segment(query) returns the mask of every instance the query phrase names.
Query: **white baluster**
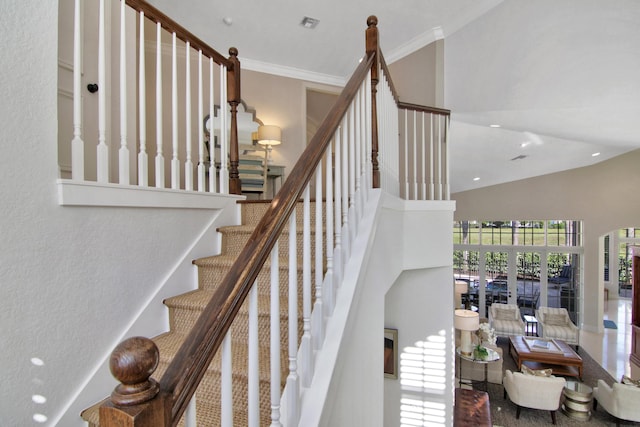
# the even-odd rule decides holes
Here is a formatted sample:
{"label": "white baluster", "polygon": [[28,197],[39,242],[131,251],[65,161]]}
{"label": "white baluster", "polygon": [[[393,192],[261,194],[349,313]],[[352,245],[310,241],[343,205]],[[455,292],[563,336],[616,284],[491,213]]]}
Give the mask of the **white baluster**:
{"label": "white baluster", "polygon": [[313,372],[312,355],[311,328],[311,309],[312,305],[311,296],[311,246],[310,201],[310,190],[308,184],[303,193],[303,277],[302,285],[303,295],[303,333],[300,346],[300,362],[301,382],[303,387],[310,387]]}
{"label": "white baluster", "polygon": [[413,109],[413,168],[414,188],[413,193],[413,197],[407,200],[419,200],[417,174],[418,176],[417,161],[418,154],[417,147],[418,147],[417,142],[417,111]]}
{"label": "white baluster", "polygon": [[334,203],[334,238],[335,242],[334,259],[334,277],[332,281],[334,292],[342,279],[342,217],[341,210],[342,204],[341,200],[342,188],[341,179],[342,181],[342,172],[341,159],[342,143],[341,139],[342,131],[339,126],[334,136],[335,138],[334,154],[335,156],[335,165],[333,173],[335,173],[334,194],[335,194]]}
{"label": "white baluster", "polygon": [[443,192],[443,184],[442,179],[443,175],[442,164],[442,144],[441,125],[441,121],[438,115],[437,125],[438,123],[438,135],[437,140],[438,144],[437,148],[438,158],[438,175],[439,173],[438,182],[438,200],[442,200]]}
{"label": "white baluster", "polygon": [[185,173],[185,190],[189,191],[193,191],[193,173],[192,150],[192,134],[191,130],[192,122],[191,86],[191,79],[190,42],[187,41],[185,49],[186,57],[186,72],[185,70],[186,77],[185,100],[186,104],[185,108],[186,114],[186,150]]}
{"label": "white baluster", "polygon": [[184,419],[185,421],[185,427],[197,427],[197,415],[196,398],[195,393],[189,403],[185,411]]}
{"label": "white baluster", "polygon": [[260,423],[259,392],[259,356],[258,351],[259,347],[258,328],[258,283],[256,279],[249,293],[249,323],[248,328],[249,332],[248,341],[248,423],[249,427],[259,427]]}
{"label": "white baluster", "polygon": [[127,144],[127,94],[126,61],[126,32],[125,11],[126,3],[122,1],[120,11],[120,138],[119,161],[119,183],[123,185],[129,185],[130,181],[129,172],[129,152]]}
{"label": "white baluster", "polygon": [[422,200],[427,200],[428,198],[427,192],[426,173],[426,156],[427,158],[426,149],[426,136],[425,129],[426,113],[422,111],[421,118],[422,129],[421,136],[421,153],[422,151],[421,160],[421,167],[422,171],[421,178],[421,188]]}
{"label": "white baluster", "polygon": [[364,109],[364,84],[362,84],[358,92],[356,100],[356,181],[356,193],[358,196],[356,200],[357,218],[356,228],[357,230],[359,221],[363,214],[364,198],[364,191],[362,191],[365,164],[364,166],[364,140],[365,136],[363,115]]}
{"label": "white baluster", "polygon": [[445,122],[444,129],[445,134],[444,143],[445,170],[443,175],[445,182],[444,200],[450,200],[450,192],[449,177],[450,179],[449,170],[449,152],[448,148],[449,142],[449,117],[448,115],[444,117]]}
{"label": "white baluster", "polygon": [[371,109],[372,98],[371,93],[371,72],[369,72],[365,82],[365,136],[365,148],[364,146],[365,154],[365,188],[367,189],[365,201],[368,201],[369,193],[369,189],[373,187],[372,178],[372,172],[373,168],[372,163],[372,132]]}
{"label": "white baluster", "polygon": [[[350,252],[350,236],[348,211],[349,205],[349,162],[348,149],[351,141],[349,139],[349,123],[344,120],[342,130],[342,182],[341,196],[342,205],[341,209],[342,221],[342,230],[341,234],[342,238],[342,255],[341,259],[343,268],[349,256]],[[338,286],[342,282],[338,282]]]}
{"label": "white baluster", "polygon": [[324,289],[323,295],[325,296],[324,303],[325,308],[324,313],[327,318],[332,314],[335,303],[334,280],[334,262],[333,258],[334,254],[334,216],[333,167],[331,142],[325,154],[326,162],[325,181],[326,179],[325,192],[325,221],[326,227],[325,234],[326,244],[325,248],[326,254],[326,269]]}
{"label": "white baluster", "polygon": [[162,81],[162,51],[161,36],[162,30],[161,23],[156,23],[156,146],[155,169],[155,186],[158,188],[165,188],[164,160],[163,151],[163,103],[162,90],[163,86]]}
{"label": "white baluster", "polygon": [[212,57],[209,60],[209,118],[211,126],[209,138],[209,155],[210,159],[209,168],[209,192],[216,192],[217,187],[216,178],[215,153],[215,142],[213,125],[215,117],[214,116],[214,63]]}
{"label": "white baluster", "polygon": [[138,79],[139,93],[138,99],[139,107],[139,139],[140,149],[138,155],[138,185],[148,187],[148,156],[146,146],[146,76],[145,55],[144,18],[145,20],[144,12],[140,12],[139,19],[139,26],[140,30],[139,37],[139,75]]}
{"label": "white baluster", "polygon": [[198,191],[203,193],[206,189],[205,173],[206,167],[204,163],[204,130],[201,121],[203,118],[203,73],[202,50],[199,50],[198,55],[198,113],[196,123],[198,123],[198,155],[199,157],[197,169],[198,183]]}
{"label": "white baluster", "polygon": [[429,141],[430,151],[430,200],[435,200],[435,187],[434,178],[435,170],[434,145],[433,136],[434,132],[433,119],[433,113],[430,113],[430,137]]}
{"label": "white baluster", "polygon": [[180,189],[180,163],[178,157],[178,93],[177,70],[177,36],[175,31],[172,36],[172,149],[171,172],[171,189]]}
{"label": "white baluster", "polygon": [[221,137],[220,144],[221,148],[220,169],[220,174],[219,178],[220,182],[220,192],[224,194],[229,194],[229,178],[228,163],[227,122],[227,110],[228,112],[226,87],[227,81],[227,71],[225,66],[221,65],[220,68],[220,106],[219,110],[220,118],[220,133]]}
{"label": "white baluster", "polygon": [[233,424],[233,405],[232,382],[232,362],[231,333],[229,330],[226,334],[221,346],[221,425],[224,427],[231,427]]}
{"label": "white baluster", "polygon": [[71,143],[72,149],[72,180],[84,180],[84,142],[82,139],[82,94],[81,90],[82,72],[82,53],[81,28],[81,4],[80,0],[75,0],[74,15],[74,53],[73,78],[74,82],[73,97],[73,138]]}
{"label": "white baluster", "polygon": [[289,282],[288,297],[288,347],[289,369],[286,386],[288,391],[287,400],[287,425],[297,425],[299,416],[299,391],[300,387],[299,382],[297,361],[298,339],[298,305],[297,300],[298,296],[297,283],[297,244],[296,221],[296,213],[294,209],[289,221],[289,273],[288,278]]}
{"label": "white baluster", "polygon": [[281,384],[281,366],[280,359],[281,355],[280,328],[280,296],[279,263],[279,241],[276,241],[271,252],[270,279],[270,355],[271,380],[270,385],[271,409],[271,427],[281,427],[280,416],[280,400],[281,396],[280,392]]}
{"label": "white baluster", "polygon": [[105,0],[100,0],[99,11],[99,25],[98,48],[98,85],[99,89],[98,94],[98,131],[97,162],[97,181],[101,183],[109,183],[109,150],[106,141],[106,92],[107,94],[106,82],[105,20]]}
{"label": "white baluster", "polygon": [[313,310],[312,327],[313,345],[315,350],[321,348],[324,337],[324,318],[323,295],[323,247],[324,239],[322,213],[323,206],[322,197],[322,159],[316,169],[315,180],[315,250],[314,254],[315,264],[315,298]]}
{"label": "white baluster", "polygon": [[356,224],[355,220],[356,216],[355,199],[356,201],[355,190],[356,156],[355,157],[356,148],[356,138],[355,107],[353,101],[349,109],[349,142],[348,146],[349,152],[348,173],[349,177],[348,186],[348,198],[349,206],[348,210],[349,238],[349,248],[351,248],[351,243],[355,240]]}
{"label": "white baluster", "polygon": [[403,139],[402,144],[404,148],[404,169],[405,199],[409,201],[409,180],[409,165],[408,161],[409,157],[408,148],[408,110],[404,109],[403,111],[404,121],[404,128]]}

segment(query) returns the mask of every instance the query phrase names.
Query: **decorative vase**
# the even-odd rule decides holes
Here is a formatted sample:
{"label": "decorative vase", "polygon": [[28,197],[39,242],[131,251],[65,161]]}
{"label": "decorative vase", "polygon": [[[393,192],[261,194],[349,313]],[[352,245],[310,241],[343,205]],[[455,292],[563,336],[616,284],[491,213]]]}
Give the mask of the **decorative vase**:
{"label": "decorative vase", "polygon": [[474,352],[473,354],[475,359],[480,360],[487,360],[489,355],[488,350],[484,347],[480,345],[478,345],[474,348]]}

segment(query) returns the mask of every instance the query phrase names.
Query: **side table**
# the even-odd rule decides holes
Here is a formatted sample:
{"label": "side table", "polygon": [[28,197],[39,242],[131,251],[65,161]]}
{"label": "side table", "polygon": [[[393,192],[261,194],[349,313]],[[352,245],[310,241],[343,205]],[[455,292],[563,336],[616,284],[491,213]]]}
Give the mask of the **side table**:
{"label": "side table", "polygon": [[[497,351],[490,348],[486,348],[488,355],[486,359],[477,359],[473,356],[464,356],[461,352],[459,347],[456,350],[457,355],[462,359],[469,361],[475,364],[479,364],[483,365],[483,371],[484,375],[482,383],[484,384],[484,391],[488,391],[487,368],[487,364],[500,360],[500,356]],[[462,374],[462,363],[460,363],[459,370],[458,378],[461,385],[463,381]],[[470,379],[464,379],[467,381],[473,386],[474,380]]]}
{"label": "side table", "polygon": [[523,317],[525,322],[526,328],[525,326],[526,335],[529,336],[537,336],[538,334],[537,328],[538,322],[537,318],[535,316],[529,315],[524,315]]}
{"label": "side table", "polygon": [[568,380],[566,383],[563,394],[562,412],[569,417],[577,420],[588,421],[591,416],[591,405],[593,393],[592,388],[581,382]]}

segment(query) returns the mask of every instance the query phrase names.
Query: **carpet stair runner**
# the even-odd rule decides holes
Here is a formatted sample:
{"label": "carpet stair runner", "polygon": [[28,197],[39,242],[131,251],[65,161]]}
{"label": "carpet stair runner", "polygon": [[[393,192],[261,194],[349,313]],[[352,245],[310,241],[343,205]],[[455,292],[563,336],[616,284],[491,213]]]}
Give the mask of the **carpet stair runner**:
{"label": "carpet stair runner", "polygon": [[[241,206],[242,225],[221,227],[217,230],[222,234],[221,254],[194,260],[193,264],[198,267],[198,289],[167,299],[163,302],[169,310],[170,330],[152,339],[160,350],[160,363],[153,377],[160,379],[222,279],[233,264],[269,205],[265,202],[239,202]],[[259,374],[261,425],[270,425],[270,417],[270,261],[268,260],[258,276]],[[231,329],[232,353],[234,404],[234,425],[248,425],[248,415],[246,411],[248,351],[248,298],[241,307]],[[209,367],[196,393],[197,420],[198,426],[220,426],[220,352],[218,352]],[[289,233],[287,224],[279,240],[280,318],[281,367],[281,391],[284,386],[288,372],[288,358],[286,353],[288,336],[288,273]],[[298,262],[298,340],[302,334],[302,202],[296,208],[296,222]],[[81,413],[81,417],[92,427],[99,427],[99,402]],[[311,202],[311,248],[314,248],[315,206]],[[237,396],[243,396],[243,401],[238,401]],[[182,419],[179,425],[185,425]]]}

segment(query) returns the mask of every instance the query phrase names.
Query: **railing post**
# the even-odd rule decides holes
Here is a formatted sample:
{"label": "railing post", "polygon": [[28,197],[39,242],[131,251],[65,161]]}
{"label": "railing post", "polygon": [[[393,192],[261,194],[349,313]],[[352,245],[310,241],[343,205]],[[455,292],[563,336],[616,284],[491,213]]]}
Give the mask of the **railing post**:
{"label": "railing post", "polygon": [[[237,57],[239,51],[233,47],[229,49],[231,66],[227,67],[227,86],[228,102],[231,107],[230,145],[229,150],[229,194],[241,194],[241,183],[239,177],[238,167],[239,161],[237,124],[237,106],[241,101],[240,74],[240,63]],[[219,160],[224,162],[224,159]]]}
{"label": "railing post", "polygon": [[100,426],[105,427],[169,427],[171,423],[171,401],[168,394],[160,392],[159,384],[151,377],[158,365],[159,359],[159,351],[154,342],[144,337],[132,337],[119,344],[111,354],[110,363],[110,370],[113,375],[120,383],[111,394],[111,399],[100,407]]}
{"label": "railing post", "polygon": [[379,79],[379,58],[378,54],[379,50],[377,25],[378,21],[376,16],[370,16],[367,20],[368,27],[366,31],[366,54],[374,53],[374,58],[371,67],[371,113],[372,119],[371,123],[372,155],[372,188],[380,188],[380,176],[378,160],[378,132],[377,109],[376,92],[377,94],[377,86]]}

